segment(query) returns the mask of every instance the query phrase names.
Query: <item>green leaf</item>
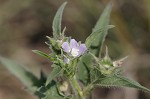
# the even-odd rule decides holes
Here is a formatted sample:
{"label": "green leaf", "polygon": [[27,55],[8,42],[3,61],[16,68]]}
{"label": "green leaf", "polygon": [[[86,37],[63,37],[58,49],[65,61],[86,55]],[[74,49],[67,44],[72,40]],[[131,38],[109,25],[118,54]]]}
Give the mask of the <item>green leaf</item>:
{"label": "green leaf", "polygon": [[57,85],[55,81],[53,81],[46,86],[47,87],[44,86],[40,87],[35,94],[38,96],[39,96],[40,99],[66,99],[58,93]]}
{"label": "green leaf", "polygon": [[55,39],[48,36],[46,36],[48,39],[52,47],[53,45],[53,47],[57,46],[57,40],[55,40]]}
{"label": "green leaf", "polygon": [[59,36],[60,38],[61,32],[61,23],[63,11],[65,6],[66,6],[67,2],[64,2],[60,7],[57,12],[54,18],[52,27],[53,29],[53,35],[56,40]]}
{"label": "green leaf", "polygon": [[146,92],[150,92],[150,89],[147,88],[141,85],[137,82],[129,79],[122,76],[117,75],[113,75],[111,76],[107,76],[103,78],[100,78],[98,82],[95,84],[102,87],[129,87],[138,89]]}
{"label": "green leaf", "polygon": [[36,50],[32,50],[33,52],[37,54],[50,60],[52,60],[52,57],[49,55],[43,52]]}
{"label": "green leaf", "polygon": [[43,71],[41,69],[40,76],[40,77],[38,81],[39,82],[39,86],[37,87],[40,87],[44,85],[45,85],[46,80],[47,78]]}
{"label": "green leaf", "polygon": [[38,89],[35,94],[41,99],[73,99],[71,95],[65,96],[60,95],[59,92],[58,87],[57,89],[57,84],[53,79],[47,86],[43,86]]}
{"label": "green leaf", "polygon": [[29,71],[29,70],[21,65],[18,64],[8,59],[1,57],[0,58],[0,62],[13,74],[18,78],[19,78],[19,79],[29,90],[33,90],[32,89],[33,86],[38,84],[38,79],[30,72]]}
{"label": "green leaf", "polygon": [[62,68],[57,65],[55,66],[54,67],[52,71],[48,76],[46,83],[47,86],[54,78],[58,76],[63,72]]}
{"label": "green leaf", "polygon": [[80,81],[81,80],[86,86],[89,82],[90,84],[90,77],[89,79],[90,74],[90,70],[89,69],[92,65],[92,60],[91,62],[92,58],[91,55],[88,54],[83,56],[78,64],[78,68],[77,77]]}
{"label": "green leaf", "polygon": [[91,82],[93,83],[99,79],[99,78],[103,77],[102,73],[97,69],[94,67],[90,69],[90,74]]}
{"label": "green leaf", "polygon": [[102,47],[104,41],[107,34],[108,29],[114,27],[111,25],[109,25],[109,19],[112,7],[112,5],[110,2],[104,10],[101,16],[97,22],[91,34],[90,35],[86,40],[86,46],[89,48],[92,53],[98,56],[100,54]]}

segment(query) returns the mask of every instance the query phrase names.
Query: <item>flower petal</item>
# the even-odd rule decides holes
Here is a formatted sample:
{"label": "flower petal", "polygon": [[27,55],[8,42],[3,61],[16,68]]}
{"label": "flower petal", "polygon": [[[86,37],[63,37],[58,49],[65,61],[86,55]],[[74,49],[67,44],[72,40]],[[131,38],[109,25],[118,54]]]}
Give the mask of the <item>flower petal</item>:
{"label": "flower petal", "polygon": [[64,62],[68,64],[70,61],[70,59],[65,56],[64,57]]}
{"label": "flower petal", "polygon": [[71,39],[70,42],[70,46],[71,50],[73,48],[78,48],[79,46],[79,45],[75,39]]}
{"label": "flower petal", "polygon": [[62,45],[62,47],[64,51],[65,52],[69,53],[71,50],[70,46],[69,46],[68,42],[64,42]]}
{"label": "flower petal", "polygon": [[79,55],[83,54],[87,49],[85,44],[81,44],[79,47]]}
{"label": "flower petal", "polygon": [[71,55],[74,57],[78,57],[79,55],[79,48],[72,48],[71,51]]}

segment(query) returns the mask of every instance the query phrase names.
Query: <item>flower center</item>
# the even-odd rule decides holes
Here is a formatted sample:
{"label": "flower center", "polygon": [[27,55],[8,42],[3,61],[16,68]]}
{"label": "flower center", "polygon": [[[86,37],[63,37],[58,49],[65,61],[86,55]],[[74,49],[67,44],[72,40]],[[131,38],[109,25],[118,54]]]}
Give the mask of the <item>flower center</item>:
{"label": "flower center", "polygon": [[75,48],[72,48],[71,53],[71,55],[75,57],[79,55],[79,49]]}

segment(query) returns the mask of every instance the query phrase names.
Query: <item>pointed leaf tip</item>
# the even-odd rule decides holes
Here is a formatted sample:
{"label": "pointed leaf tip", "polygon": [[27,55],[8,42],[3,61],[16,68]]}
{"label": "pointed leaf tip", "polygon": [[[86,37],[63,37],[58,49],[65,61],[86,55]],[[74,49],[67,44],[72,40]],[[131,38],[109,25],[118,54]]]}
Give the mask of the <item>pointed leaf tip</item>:
{"label": "pointed leaf tip", "polygon": [[50,55],[38,50],[33,50],[31,51],[37,54],[50,60],[52,60],[52,57]]}
{"label": "pointed leaf tip", "polygon": [[53,21],[53,26],[52,27],[53,31],[53,35],[56,40],[60,35],[61,33],[61,24],[63,11],[67,3],[68,2],[64,2],[59,8],[57,11]]}
{"label": "pointed leaf tip", "polygon": [[104,41],[107,34],[108,29],[115,27],[113,25],[109,25],[109,20],[112,7],[111,3],[109,3],[105,8],[103,12],[97,22],[94,28],[93,29],[92,33],[90,35],[86,40],[86,46],[89,47],[90,51],[91,52],[95,55],[97,55],[95,56],[101,55],[101,51],[103,44]]}
{"label": "pointed leaf tip", "polygon": [[135,81],[122,76],[116,75],[111,75],[113,76],[109,76],[102,78],[100,78],[100,79],[97,83],[96,85],[103,87],[126,87],[135,88],[146,92],[150,92],[150,89],[147,88],[141,85],[137,82]]}
{"label": "pointed leaf tip", "polygon": [[112,25],[108,25],[108,29],[114,28],[116,26]]}

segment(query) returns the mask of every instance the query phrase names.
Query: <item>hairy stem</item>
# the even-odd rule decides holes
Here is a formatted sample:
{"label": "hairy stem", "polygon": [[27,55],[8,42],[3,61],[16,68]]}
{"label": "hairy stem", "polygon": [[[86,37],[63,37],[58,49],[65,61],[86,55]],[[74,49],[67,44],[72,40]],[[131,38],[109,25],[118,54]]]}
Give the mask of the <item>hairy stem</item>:
{"label": "hairy stem", "polygon": [[86,99],[83,97],[83,93],[80,86],[77,81],[76,76],[74,76],[71,80],[72,85],[73,87],[76,91],[78,95],[78,99]]}

